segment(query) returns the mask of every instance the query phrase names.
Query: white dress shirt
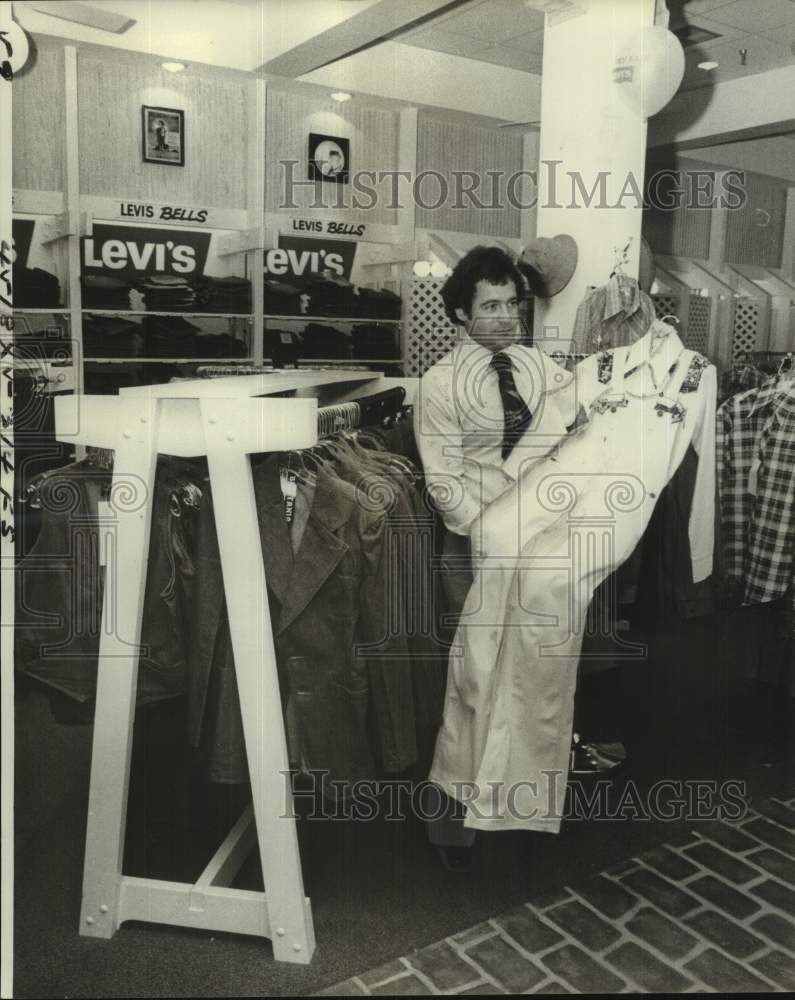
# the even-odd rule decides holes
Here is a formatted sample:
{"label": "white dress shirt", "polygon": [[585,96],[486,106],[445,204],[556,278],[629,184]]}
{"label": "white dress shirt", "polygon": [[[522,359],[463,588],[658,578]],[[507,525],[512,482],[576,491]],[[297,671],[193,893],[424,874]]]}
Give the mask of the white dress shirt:
{"label": "white dress shirt", "polygon": [[428,487],[449,531],[466,535],[477,516],[517,478],[518,460],[540,460],[556,447],[576,420],[577,408],[574,377],[538,348],[514,343],[501,352],[511,358],[516,387],[532,414],[530,426],[505,462],[502,457],[504,414],[497,374],[489,364],[493,353],[464,334],[451,352],[430,368],[422,377],[415,406],[418,447]]}

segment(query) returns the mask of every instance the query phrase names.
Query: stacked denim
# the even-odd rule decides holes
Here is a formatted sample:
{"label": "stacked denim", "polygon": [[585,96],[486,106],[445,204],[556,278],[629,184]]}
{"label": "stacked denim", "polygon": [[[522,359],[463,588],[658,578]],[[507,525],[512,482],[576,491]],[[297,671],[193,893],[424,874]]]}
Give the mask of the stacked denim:
{"label": "stacked denim", "polygon": [[32,308],[58,307],[61,303],[61,292],[59,280],[55,275],[38,268],[21,268],[13,267],[13,277],[14,307],[19,308],[25,307]]}

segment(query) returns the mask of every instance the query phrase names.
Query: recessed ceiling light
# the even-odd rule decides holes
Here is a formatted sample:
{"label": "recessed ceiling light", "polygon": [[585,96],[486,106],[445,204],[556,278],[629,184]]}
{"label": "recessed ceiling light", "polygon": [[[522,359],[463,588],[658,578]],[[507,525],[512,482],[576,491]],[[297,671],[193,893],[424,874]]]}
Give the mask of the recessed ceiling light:
{"label": "recessed ceiling light", "polygon": [[715,61],[705,61],[697,64],[699,69],[703,70],[708,71],[715,69],[719,66],[719,63]]}
{"label": "recessed ceiling light", "polygon": [[345,102],[351,99],[352,95],[346,92],[334,92],[330,94],[332,99],[338,102]]}
{"label": "recessed ceiling light", "polygon": [[178,73],[182,71],[186,68],[185,64],[178,62],[170,62],[169,61],[161,63],[162,68],[169,72],[174,73]]}

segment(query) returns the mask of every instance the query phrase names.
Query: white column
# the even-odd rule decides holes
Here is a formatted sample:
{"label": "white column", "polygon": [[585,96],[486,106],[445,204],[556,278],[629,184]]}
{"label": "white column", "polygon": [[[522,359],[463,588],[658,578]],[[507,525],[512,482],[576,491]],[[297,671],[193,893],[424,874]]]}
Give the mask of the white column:
{"label": "white column", "polygon": [[623,266],[624,274],[638,275],[647,126],[638,113],[626,107],[613,80],[613,63],[624,39],[654,23],[655,0],[577,0],[582,13],[556,23],[547,18],[543,60],[537,236],[571,235],[577,242],[579,254],[577,270],[567,287],[549,301],[537,300],[535,312],[535,343],[550,350],[560,346],[560,337],[568,348],[577,308],[589,287],[604,284],[616,263],[614,253],[630,243],[629,262]]}

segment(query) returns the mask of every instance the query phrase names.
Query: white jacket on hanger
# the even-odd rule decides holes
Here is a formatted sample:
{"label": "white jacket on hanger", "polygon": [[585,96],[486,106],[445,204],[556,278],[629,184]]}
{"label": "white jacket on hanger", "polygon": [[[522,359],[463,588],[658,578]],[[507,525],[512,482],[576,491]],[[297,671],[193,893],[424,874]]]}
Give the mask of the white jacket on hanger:
{"label": "white jacket on hanger", "polygon": [[716,371],[699,355],[684,348],[674,329],[656,321],[645,336],[633,345],[589,357],[576,370],[580,401],[589,409],[590,419],[544,460],[529,458],[520,441],[504,467],[518,482],[487,508],[472,527],[471,539],[476,571],[451,652],[443,722],[429,779],[468,806],[465,826],[485,830],[520,829],[559,831],[563,809],[572,732],[574,691],[587,609],[595,588],[631,554],[649,522],[655,503],[692,443],[700,459],[690,524],[694,583],[711,574],[714,520]]}

